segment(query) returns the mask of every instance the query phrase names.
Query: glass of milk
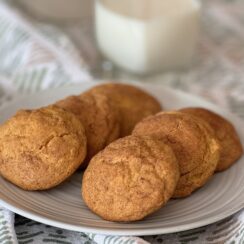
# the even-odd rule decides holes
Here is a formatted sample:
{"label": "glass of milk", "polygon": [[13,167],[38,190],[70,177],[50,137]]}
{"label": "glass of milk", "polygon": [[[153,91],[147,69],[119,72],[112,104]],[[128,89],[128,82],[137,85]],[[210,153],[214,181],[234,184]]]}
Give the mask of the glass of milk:
{"label": "glass of milk", "polygon": [[95,5],[95,23],[97,44],[102,54],[116,65],[125,70],[138,74],[151,74],[155,72],[174,70],[180,70],[189,67],[192,63],[198,37],[200,14],[200,2],[196,0],[101,0],[96,0]]}

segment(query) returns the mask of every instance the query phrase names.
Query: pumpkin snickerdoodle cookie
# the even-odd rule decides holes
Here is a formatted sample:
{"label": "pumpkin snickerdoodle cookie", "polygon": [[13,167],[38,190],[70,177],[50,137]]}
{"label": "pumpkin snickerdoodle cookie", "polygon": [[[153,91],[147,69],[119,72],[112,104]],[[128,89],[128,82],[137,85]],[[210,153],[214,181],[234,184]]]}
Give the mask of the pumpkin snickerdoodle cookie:
{"label": "pumpkin snickerdoodle cookie", "polygon": [[157,210],[167,202],[174,192],[177,183],[179,178],[179,172],[178,163],[172,149],[161,141],[147,136],[127,136],[114,142],[107,146],[104,150],[100,152],[92,159],[83,176],[82,189],[82,195],[85,202],[92,211],[104,219],[112,221],[134,221],[142,219]]}
{"label": "pumpkin snickerdoodle cookie", "polygon": [[85,164],[88,164],[89,160],[97,153],[105,147],[105,146],[119,137],[119,129],[118,112],[115,106],[110,101],[108,97],[102,94],[84,93],[79,96],[71,96],[57,102],[56,105],[63,108],[68,111],[72,112],[77,116],[84,126],[86,132],[87,140],[87,156]]}
{"label": "pumpkin snickerdoodle cookie", "polygon": [[134,127],[140,120],[150,115],[152,115],[162,110],[162,108],[158,101],[152,96],[146,92],[137,87],[130,85],[126,84],[112,83],[107,83],[96,86],[87,92],[94,93],[102,93],[108,96],[114,103],[118,107],[120,114],[121,131],[120,136],[121,137],[131,134]]}
{"label": "pumpkin snickerdoodle cookie", "polygon": [[180,171],[181,175],[173,197],[184,197],[189,195],[194,191],[205,184],[213,174],[217,165],[219,158],[219,145],[217,140],[214,135],[214,133],[207,123],[200,119],[188,114],[179,112],[162,112],[149,117],[137,124],[133,132],[134,135],[149,135],[160,139],[172,147],[175,153],[179,163]]}
{"label": "pumpkin snickerdoodle cookie", "polygon": [[9,181],[23,189],[28,190],[42,190],[51,188],[59,184],[64,181],[76,171],[83,161],[86,155],[86,141],[85,132],[83,126],[76,116],[69,112],[55,106],[50,106],[39,109],[33,110],[21,110],[14,116],[0,126],[0,174]]}
{"label": "pumpkin snickerdoodle cookie", "polygon": [[243,153],[243,149],[240,140],[236,131],[234,127],[231,123],[221,116],[209,110],[202,108],[186,108],[179,110],[182,112],[191,114],[200,118],[206,121],[213,129],[218,140],[220,144],[220,159],[217,166],[216,171],[222,171],[230,167],[234,163],[241,157]]}

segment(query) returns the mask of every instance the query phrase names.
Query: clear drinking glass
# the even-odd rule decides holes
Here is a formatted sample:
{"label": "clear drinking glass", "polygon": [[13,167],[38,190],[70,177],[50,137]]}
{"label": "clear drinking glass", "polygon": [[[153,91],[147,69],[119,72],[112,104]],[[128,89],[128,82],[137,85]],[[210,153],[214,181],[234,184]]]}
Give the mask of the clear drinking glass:
{"label": "clear drinking glass", "polygon": [[97,44],[99,49],[107,61],[103,63],[104,68],[110,69],[114,65],[127,72],[142,75],[153,74],[172,70],[174,71],[183,70],[191,66],[193,61],[199,32],[200,8],[200,2],[196,0],[125,0],[121,1],[107,0],[95,0],[95,28]]}

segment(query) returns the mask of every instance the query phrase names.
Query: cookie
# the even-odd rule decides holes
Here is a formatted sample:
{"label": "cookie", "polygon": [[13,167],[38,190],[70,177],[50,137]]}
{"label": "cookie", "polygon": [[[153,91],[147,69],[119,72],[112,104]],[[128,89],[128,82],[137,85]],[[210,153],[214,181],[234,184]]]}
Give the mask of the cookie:
{"label": "cookie", "polygon": [[194,191],[205,184],[213,174],[216,168],[219,158],[220,151],[218,142],[214,135],[214,133],[208,124],[202,120],[188,114],[179,112],[162,112],[147,118],[137,124],[133,132],[134,135],[148,135],[160,139],[173,148],[179,163],[181,176],[173,196],[175,198],[188,196]]}
{"label": "cookie", "polygon": [[23,189],[28,190],[43,190],[51,188],[59,184],[64,181],[73,174],[82,163],[86,155],[86,142],[85,131],[82,124],[75,115],[60,108],[53,106],[43,108],[34,110],[21,110],[14,116],[4,123],[0,128],[0,174],[9,181]]}
{"label": "cookie", "polygon": [[90,209],[105,220],[114,221],[134,221],[142,219],[157,210],[165,204],[172,195],[174,191],[179,178],[179,172],[178,163],[174,154],[171,148],[162,142],[152,138],[144,136],[140,137],[134,136],[128,136],[115,141],[109,145],[92,159],[84,174],[82,184],[82,195],[85,202]]}
{"label": "cookie", "polygon": [[107,95],[114,103],[118,107],[120,112],[121,128],[121,132],[120,137],[123,137],[127,135],[131,134],[134,127],[139,121],[148,116],[156,113],[162,110],[162,108],[158,101],[152,96],[146,92],[137,87],[131,85],[114,83],[106,83],[108,84],[103,84],[95,87],[90,90],[91,93],[102,93]]}
{"label": "cookie", "polygon": [[84,126],[86,132],[87,140],[87,156],[85,162],[86,165],[90,160],[90,159],[107,145],[119,137],[119,127],[118,112],[115,106],[110,101],[108,97],[102,94],[85,93],[79,96],[70,96],[63,100],[57,102],[56,105],[65,109],[73,113],[77,116]]}
{"label": "cookie", "polygon": [[211,126],[214,131],[216,136],[219,141],[220,145],[220,159],[217,166],[216,171],[221,171],[225,170],[235,163],[243,154],[243,149],[240,140],[236,131],[234,127],[231,123],[221,116],[213,112],[203,108],[186,108],[179,111],[191,114],[200,118],[207,122]]}

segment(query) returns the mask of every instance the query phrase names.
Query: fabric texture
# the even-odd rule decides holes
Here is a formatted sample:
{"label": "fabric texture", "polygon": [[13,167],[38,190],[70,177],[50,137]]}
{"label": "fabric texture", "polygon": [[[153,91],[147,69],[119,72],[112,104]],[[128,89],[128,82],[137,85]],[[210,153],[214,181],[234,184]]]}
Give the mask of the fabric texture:
{"label": "fabric texture", "polygon": [[[118,78],[127,80],[138,78],[120,71],[105,59],[98,67],[96,50],[93,44],[93,37],[91,32],[78,26],[72,27],[74,31],[67,34],[69,27],[61,29],[56,26],[40,23],[28,17],[19,11],[12,2],[0,0],[0,106],[10,99],[13,99],[16,93],[22,93],[27,94],[50,88],[87,81],[95,77],[110,79]],[[244,34],[243,28],[244,22],[242,15],[244,11],[244,5],[242,0],[231,1],[225,0],[205,0],[203,8],[203,32],[200,42],[198,60],[191,70],[183,74],[170,73],[144,79],[150,81],[193,93],[202,96],[244,118],[244,44],[243,40]],[[161,243],[244,243],[244,210],[220,222],[204,227],[179,233],[142,237],[125,237],[97,235],[92,233],[79,233],[48,226],[17,215],[0,206],[0,243],[6,244],[21,243],[52,243],[75,244],[81,243],[128,244]],[[78,51],[72,41],[74,36],[82,36]],[[86,58],[81,54],[86,53]]]}

